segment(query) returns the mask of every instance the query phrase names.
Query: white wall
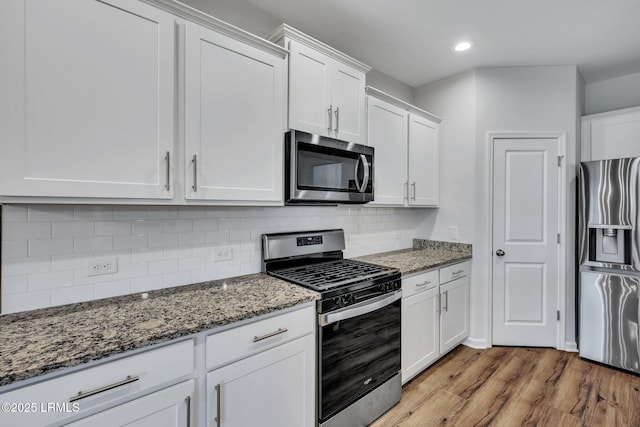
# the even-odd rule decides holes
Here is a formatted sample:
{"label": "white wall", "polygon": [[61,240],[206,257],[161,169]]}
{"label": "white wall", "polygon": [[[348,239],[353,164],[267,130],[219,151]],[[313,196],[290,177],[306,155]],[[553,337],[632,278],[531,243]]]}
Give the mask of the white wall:
{"label": "white wall", "polygon": [[640,106],[640,72],[619,77],[585,84],[585,103],[584,114],[588,115],[593,114],[633,107]]}
{"label": "white wall", "polygon": [[371,86],[410,104],[414,104],[414,99],[413,88],[393,78],[374,69],[373,69],[366,74],[366,85]]}
{"label": "white wall", "polygon": [[[2,210],[1,275],[2,287],[2,313],[7,313],[188,284],[259,272],[261,268],[260,236],[264,233],[331,228],[344,228],[346,236],[345,256],[350,257],[410,247],[418,226],[423,218],[422,210],[360,207],[284,207],[262,208],[45,205],[3,205]],[[99,276],[87,276],[89,260],[117,257],[118,273]],[[233,251],[233,260],[214,262],[213,257],[216,248],[230,246]]]}
{"label": "white wall", "polygon": [[281,19],[274,16],[253,5],[241,0],[179,0],[183,3],[242,29],[265,39],[269,35],[282,23]]}
{"label": "white wall", "polygon": [[567,144],[568,213],[567,220],[567,265],[566,340],[572,349],[575,329],[574,291],[575,287],[573,265],[575,202],[576,131],[581,82],[575,66],[561,66],[557,67],[515,67],[481,68],[444,79],[416,89],[413,95],[417,105],[442,117],[441,132],[441,208],[428,216],[419,228],[420,237],[449,241],[448,227],[461,222],[460,239],[473,244],[473,265],[471,291],[471,326],[469,343],[480,347],[490,345],[491,313],[491,276],[492,256],[490,228],[490,185],[489,132],[565,132]]}
{"label": "white wall", "polygon": [[[491,278],[492,251],[490,246],[491,238],[488,225],[490,220],[490,165],[488,132],[562,132],[566,134],[567,154],[567,219],[566,228],[571,233],[575,227],[576,121],[578,114],[577,98],[578,74],[575,66],[551,66],[547,67],[506,67],[477,69],[476,126],[477,153],[476,164],[476,190],[477,232],[474,248],[474,262],[481,265],[473,272],[480,274],[478,286],[485,288],[482,293],[487,296],[480,306],[485,308],[476,320],[482,322],[485,335],[489,336],[491,321],[491,303],[489,299]],[[574,240],[566,240],[566,283],[567,289],[564,313],[566,317],[566,340],[573,349],[575,325],[574,275],[575,261],[573,256]]]}
{"label": "white wall", "polygon": [[423,235],[435,240],[454,241],[449,232],[449,226],[458,227],[458,242],[472,242],[474,237],[475,201],[475,192],[472,184],[475,180],[475,119],[476,115],[475,102],[475,72],[472,70],[443,79],[416,89],[414,93],[415,105],[444,119],[440,125],[440,207],[432,212],[422,225],[420,230]]}
{"label": "white wall", "polygon": [[477,328],[483,324],[476,319],[481,319],[485,311],[482,305],[484,288],[477,285],[480,275],[474,272],[480,265],[475,259],[476,243],[480,242],[475,238],[476,230],[476,190],[473,184],[476,180],[476,137],[475,133],[476,115],[476,84],[475,71],[470,70],[418,88],[414,92],[415,105],[443,118],[440,127],[440,208],[427,213],[427,217],[418,230],[418,237],[446,241],[456,241],[449,235],[449,226],[458,227],[458,241],[474,244],[474,258],[472,266],[470,293],[470,336],[469,343],[480,347],[487,346],[484,330]]}

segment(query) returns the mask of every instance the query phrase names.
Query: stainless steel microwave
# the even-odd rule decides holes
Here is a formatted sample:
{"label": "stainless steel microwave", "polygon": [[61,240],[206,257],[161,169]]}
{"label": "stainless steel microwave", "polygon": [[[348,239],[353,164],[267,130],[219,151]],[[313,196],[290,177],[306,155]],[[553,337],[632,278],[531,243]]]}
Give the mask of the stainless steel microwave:
{"label": "stainless steel microwave", "polygon": [[286,205],[315,204],[363,204],[374,200],[374,149],[371,147],[295,130],[291,130],[285,133],[285,201]]}

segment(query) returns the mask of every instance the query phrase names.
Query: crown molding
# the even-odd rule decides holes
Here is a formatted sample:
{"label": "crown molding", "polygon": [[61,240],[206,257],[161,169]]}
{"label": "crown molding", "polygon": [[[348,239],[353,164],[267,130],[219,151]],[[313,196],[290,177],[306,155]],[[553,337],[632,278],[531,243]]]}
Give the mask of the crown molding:
{"label": "crown molding", "polygon": [[312,37],[288,25],[283,23],[266,38],[268,40],[281,46],[286,47],[286,40],[295,40],[336,60],[360,71],[366,74],[371,70],[371,67]]}
{"label": "crown molding", "polygon": [[385,101],[411,113],[419,115],[437,123],[439,123],[443,120],[441,118],[435,115],[417,107],[371,86],[366,86],[365,91],[367,95],[373,96],[378,99]]}
{"label": "crown molding", "polygon": [[246,31],[221,20],[175,0],[140,0],[145,3],[157,7],[185,20],[201,25],[205,27],[262,50],[285,59],[288,54],[288,50],[271,42]]}

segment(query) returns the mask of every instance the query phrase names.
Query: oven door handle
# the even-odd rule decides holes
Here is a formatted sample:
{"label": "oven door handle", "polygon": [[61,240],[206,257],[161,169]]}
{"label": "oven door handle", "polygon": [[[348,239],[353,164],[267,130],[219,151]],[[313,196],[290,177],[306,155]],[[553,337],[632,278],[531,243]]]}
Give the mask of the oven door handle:
{"label": "oven door handle", "polygon": [[374,298],[352,306],[329,313],[319,315],[319,325],[324,326],[329,325],[338,321],[349,319],[355,317],[372,312],[391,304],[400,299],[402,295],[402,290],[398,290],[391,294],[392,295],[387,294]]}

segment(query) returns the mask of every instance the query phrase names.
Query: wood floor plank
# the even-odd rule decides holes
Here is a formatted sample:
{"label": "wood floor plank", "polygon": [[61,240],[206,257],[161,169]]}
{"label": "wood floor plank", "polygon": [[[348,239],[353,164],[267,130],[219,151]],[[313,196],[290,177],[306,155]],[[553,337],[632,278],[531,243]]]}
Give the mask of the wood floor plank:
{"label": "wood floor plank", "polygon": [[514,426],[561,427],[583,426],[640,427],[640,376],[581,359],[577,354],[542,348],[497,347],[481,350],[460,346],[405,386],[402,401],[374,423],[373,427],[490,426]]}

